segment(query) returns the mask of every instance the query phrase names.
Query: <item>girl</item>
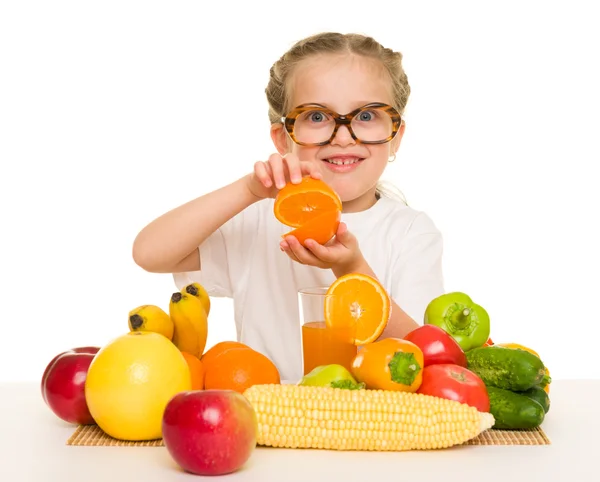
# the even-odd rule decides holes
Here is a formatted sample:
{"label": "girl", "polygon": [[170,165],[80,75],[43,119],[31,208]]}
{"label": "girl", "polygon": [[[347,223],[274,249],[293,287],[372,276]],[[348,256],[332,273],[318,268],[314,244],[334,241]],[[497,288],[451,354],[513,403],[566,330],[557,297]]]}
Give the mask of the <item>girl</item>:
{"label": "girl", "polygon": [[[271,125],[271,137],[277,151],[265,161],[256,163],[252,172],[219,189],[192,200],[154,220],[138,234],[133,247],[133,258],[146,271],[173,273],[178,290],[194,280],[202,284],[211,296],[233,297],[238,340],[265,354],[276,364],[283,380],[298,380],[302,375],[298,290],[306,287],[328,286],[338,277],[351,272],[360,272],[377,278],[392,297],[392,315],[382,337],[401,337],[418,326],[428,302],[443,293],[441,234],[428,216],[387,195],[381,188],[379,180],[388,162],[394,160],[406,127],[402,117],[410,92],[400,53],[384,48],[372,38],[353,34],[322,33],[299,41],[272,66],[266,91]],[[280,238],[290,228],[277,221],[273,213],[274,198],[286,182],[298,183],[306,175],[322,179],[340,195],[343,207],[341,223],[334,239],[325,245],[307,241],[305,248],[294,237]],[[338,116],[350,113],[351,123],[344,123]]]}

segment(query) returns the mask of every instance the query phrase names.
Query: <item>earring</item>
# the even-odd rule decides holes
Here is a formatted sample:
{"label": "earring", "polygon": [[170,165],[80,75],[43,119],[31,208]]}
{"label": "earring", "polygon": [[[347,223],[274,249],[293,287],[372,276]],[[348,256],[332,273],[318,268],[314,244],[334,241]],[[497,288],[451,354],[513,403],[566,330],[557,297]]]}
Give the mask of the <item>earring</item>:
{"label": "earring", "polygon": [[390,162],[390,163],[395,161],[396,157],[396,153],[395,153],[390,157],[388,158],[388,162]]}

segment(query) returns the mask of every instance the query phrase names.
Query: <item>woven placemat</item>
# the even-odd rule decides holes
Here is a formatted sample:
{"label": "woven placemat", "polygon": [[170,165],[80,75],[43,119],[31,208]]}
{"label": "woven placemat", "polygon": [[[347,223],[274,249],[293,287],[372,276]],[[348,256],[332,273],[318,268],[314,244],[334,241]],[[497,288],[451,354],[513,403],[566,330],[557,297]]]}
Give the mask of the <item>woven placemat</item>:
{"label": "woven placemat", "polygon": [[[539,427],[529,430],[503,430],[491,429],[464,443],[463,445],[551,445],[550,440],[541,428]],[[162,439],[136,442],[119,440],[111,437],[104,432],[96,425],[79,425],[65,444],[75,446],[164,446]]]}

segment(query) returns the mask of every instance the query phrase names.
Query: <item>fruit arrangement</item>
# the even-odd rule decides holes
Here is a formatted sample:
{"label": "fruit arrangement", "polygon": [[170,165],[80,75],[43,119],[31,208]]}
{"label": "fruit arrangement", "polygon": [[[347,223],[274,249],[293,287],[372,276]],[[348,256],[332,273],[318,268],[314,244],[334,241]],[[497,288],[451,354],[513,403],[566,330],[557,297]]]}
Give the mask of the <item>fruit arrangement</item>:
{"label": "fruit arrangement", "polygon": [[[380,338],[391,317],[392,303],[386,291],[375,278],[355,272],[338,278],[328,289],[324,310],[324,327],[350,346],[351,364],[347,367],[337,363],[318,365],[293,384],[282,384],[277,366],[265,355],[238,341],[224,341],[206,349],[211,298],[199,283],[191,283],[170,296],[167,312],[156,305],[142,305],[128,312],[128,330],[101,347],[80,347],[57,354],[48,364],[42,376],[41,391],[45,403],[60,419],[73,424],[97,424],[105,433],[117,439],[137,441],[161,438],[171,457],[186,471],[204,476],[233,473],[244,465],[257,445],[278,447],[389,451],[441,449],[464,443],[491,428],[528,429],[540,426],[549,410],[550,373],[536,352],[519,344],[494,344],[490,338],[490,318],[485,309],[463,293],[447,293],[431,301],[424,314],[424,324],[401,338]],[[300,184],[283,187],[275,201],[275,217],[295,230],[288,232],[303,242],[310,237],[324,244],[335,235],[341,216],[341,200],[324,182],[305,177]]]}
{"label": "fruit arrangement", "polygon": [[128,330],[102,346],[76,348],[58,354],[46,365],[41,382],[42,397],[52,412],[65,422],[83,425],[95,424],[111,437],[122,440],[139,441],[161,439],[174,460],[188,472],[205,475],[218,475],[232,472],[240,468],[250,456],[256,444],[257,423],[254,409],[242,393],[255,384],[280,384],[279,372],[270,359],[246,345],[236,341],[224,341],[206,349],[211,298],[199,283],[192,283],[170,296],[167,311],[156,305],[140,305],[128,313]]}
{"label": "fruit arrangement", "polygon": [[[424,324],[401,338],[379,338],[385,327],[376,320],[389,318],[389,305],[384,303],[369,313],[376,321],[340,316],[343,305],[334,309],[326,304],[324,316],[328,325],[356,324],[354,343],[359,347],[349,369],[339,364],[318,366],[305,375],[296,385],[254,385],[243,393],[254,407],[258,420],[257,444],[291,448],[321,448],[339,450],[424,450],[442,448],[463,443],[490,428],[505,429],[530,429],[540,425],[549,409],[549,399],[544,389],[550,381],[547,370],[535,352],[515,344],[494,345],[489,338],[490,328],[489,317],[484,308],[475,304],[465,293],[449,293],[431,301],[428,306]],[[368,282],[372,287],[378,285],[376,279],[350,274],[338,278],[329,291],[344,290],[343,302],[350,305],[361,298],[351,281]]]}

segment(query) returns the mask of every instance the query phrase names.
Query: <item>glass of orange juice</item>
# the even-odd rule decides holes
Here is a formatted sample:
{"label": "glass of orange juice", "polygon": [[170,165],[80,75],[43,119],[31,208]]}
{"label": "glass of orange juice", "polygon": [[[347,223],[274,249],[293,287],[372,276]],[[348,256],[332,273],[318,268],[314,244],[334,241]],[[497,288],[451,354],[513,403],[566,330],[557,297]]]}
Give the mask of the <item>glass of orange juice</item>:
{"label": "glass of orange juice", "polygon": [[[303,370],[305,375],[318,366],[333,364],[339,364],[350,370],[352,361],[357,353],[357,347],[353,343],[355,335],[353,327],[340,327],[334,328],[326,326],[325,317],[325,307],[326,299],[335,295],[327,295],[328,287],[317,287],[298,290],[302,343]],[[335,300],[327,300],[330,302]]]}

